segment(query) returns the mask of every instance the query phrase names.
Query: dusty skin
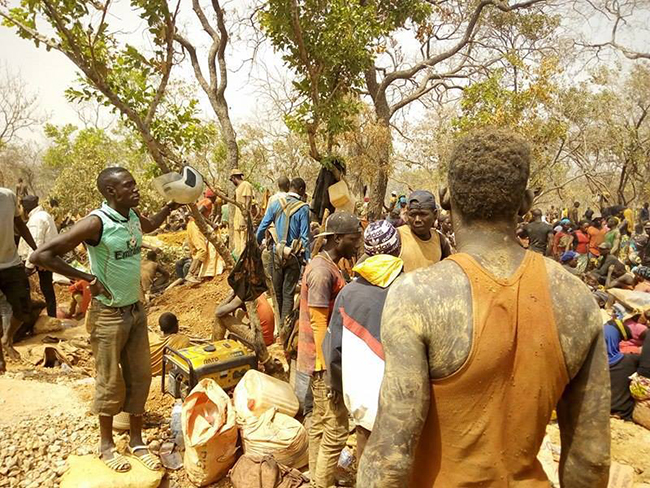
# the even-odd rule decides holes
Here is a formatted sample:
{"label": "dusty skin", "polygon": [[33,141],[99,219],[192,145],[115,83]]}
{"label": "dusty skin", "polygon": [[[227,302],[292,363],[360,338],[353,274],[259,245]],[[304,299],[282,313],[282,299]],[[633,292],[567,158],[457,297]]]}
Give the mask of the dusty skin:
{"label": "dusty skin", "polygon": [[[357,485],[366,488],[392,488],[408,486],[415,451],[428,411],[430,400],[430,380],[443,378],[460,369],[469,356],[472,345],[472,318],[470,285],[464,273],[455,263],[446,261],[408,275],[393,287],[386,302],[382,326],[382,335],[386,356],[386,370],[381,392],[378,419],[360,464]],[[557,264],[547,259],[546,266],[557,329],[570,380],[557,407],[562,443],[560,474],[562,487],[606,487],[609,464],[609,379],[599,309],[587,288]],[[514,240],[514,220],[500,225],[466,225],[456,217],[455,225],[459,252],[468,253],[493,275],[504,278],[513,274],[524,259],[525,252]]]}

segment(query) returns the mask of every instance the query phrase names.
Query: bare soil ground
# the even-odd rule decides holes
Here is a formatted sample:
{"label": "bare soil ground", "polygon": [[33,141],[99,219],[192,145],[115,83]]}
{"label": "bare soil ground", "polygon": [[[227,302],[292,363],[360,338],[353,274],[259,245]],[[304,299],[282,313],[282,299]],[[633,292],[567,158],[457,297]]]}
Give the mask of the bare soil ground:
{"label": "bare soil ground", "polygon": [[175,313],[179,321],[181,331],[189,335],[208,339],[211,335],[214,313],[218,304],[230,294],[230,288],[227,282],[227,276],[225,273],[200,284],[190,286],[186,284],[175,287],[151,301],[148,312],[148,320],[151,328],[157,328],[158,317],[165,312]]}
{"label": "bare soil ground", "polygon": [[[87,345],[87,334],[82,324],[66,330],[49,334],[62,340],[62,349],[76,351],[72,368],[68,369],[34,366],[33,362],[42,346],[42,336],[33,337],[16,345],[23,356],[22,362],[9,362],[7,375],[0,377],[0,437],[3,441],[0,447],[0,487],[45,488],[58,486],[58,481],[65,470],[67,457],[71,454],[83,455],[93,453],[98,443],[99,435],[96,419],[89,412],[94,386],[93,360]],[[230,291],[224,275],[196,286],[180,286],[153,300],[149,308],[149,328],[157,331],[157,320],[161,313],[168,311],[177,314],[183,332],[195,337],[206,338],[210,336],[214,310]],[[635,473],[635,486],[639,488],[650,482],[650,431],[630,422],[612,419],[612,459],[622,464],[633,466]],[[150,441],[161,441],[169,437],[169,418],[174,400],[161,394],[160,378],[153,378],[145,419],[145,437]],[[182,470],[167,473],[162,486],[187,487],[192,486]],[[175,246],[184,239],[171,234],[155,236]],[[57,286],[57,297],[62,306],[69,298],[66,287]],[[553,443],[559,445],[559,431],[556,424],[549,425],[549,434]],[[118,447],[126,446],[126,435],[117,435]],[[230,488],[230,483],[225,479],[211,487]],[[281,355],[277,346],[270,348],[275,357]]]}

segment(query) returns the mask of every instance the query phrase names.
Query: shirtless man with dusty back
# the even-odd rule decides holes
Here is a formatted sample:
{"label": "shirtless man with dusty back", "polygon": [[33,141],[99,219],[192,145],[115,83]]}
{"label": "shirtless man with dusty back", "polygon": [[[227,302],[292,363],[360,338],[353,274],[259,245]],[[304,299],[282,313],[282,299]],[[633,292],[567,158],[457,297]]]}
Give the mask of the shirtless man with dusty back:
{"label": "shirtless man with dusty back", "polygon": [[529,177],[530,151],[525,143],[509,133],[489,131],[469,135],[456,145],[449,162],[449,192],[443,192],[442,206],[450,209],[459,253],[445,260],[407,275],[393,286],[386,301],[381,325],[386,364],[377,419],[360,464],[357,485],[364,488],[499,487],[549,487],[549,481],[536,457],[553,411],[556,407],[561,436],[560,484],[564,487],[607,487],[610,445],[609,420],[610,390],[602,324],[598,307],[585,285],[555,262],[520,247],[515,235],[517,216],[529,211],[533,194],[525,188]]}

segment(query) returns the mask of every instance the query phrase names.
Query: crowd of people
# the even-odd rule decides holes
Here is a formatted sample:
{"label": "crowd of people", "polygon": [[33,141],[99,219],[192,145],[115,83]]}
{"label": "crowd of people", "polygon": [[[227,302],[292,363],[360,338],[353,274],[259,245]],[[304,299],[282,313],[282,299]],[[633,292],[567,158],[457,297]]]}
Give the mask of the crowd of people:
{"label": "crowd of people", "polygon": [[[235,292],[216,308],[213,340],[222,339],[228,332],[260,338],[265,347],[278,340],[295,360],[296,391],[309,433],[309,475],[315,488],[335,487],[337,464],[352,428],[357,431],[358,487],[506,486],[549,486],[536,455],[555,409],[562,435],[561,479],[568,486],[607,487],[609,460],[609,415],[631,420],[640,404],[650,409],[650,338],[646,326],[650,313],[615,307],[605,321],[601,308],[612,309],[607,290],[617,287],[650,293],[650,218],[647,204],[637,213],[625,206],[580,213],[578,201],[568,209],[531,210],[535,193],[527,189],[531,155],[527,143],[509,132],[489,130],[470,134],[456,143],[448,162],[448,182],[437,198],[427,189],[391,196],[382,219],[370,219],[367,200],[353,212],[333,207],[318,186],[331,184],[332,175],[320,174],[309,205],[304,179],[279,177],[278,187],[252,225],[246,217],[254,205],[254,190],[242,171],[234,168],[229,177],[235,188],[232,251],[236,259],[250,245],[259,245],[271,306],[263,294],[256,301],[261,331],[251,331],[253,320],[242,321],[248,307]],[[96,182],[105,202],[58,236],[36,199],[0,188],[0,288],[14,312],[2,341],[6,352],[12,355],[11,334],[29,315],[29,286],[25,266],[36,269],[47,302],[53,272],[73,279],[74,304],[84,309],[96,366],[96,388],[92,411],[99,416],[101,436],[100,457],[112,470],[129,471],[131,460],[117,451],[112,434],[113,416],[123,411],[131,415],[129,452],[152,471],[162,467],[142,437],[142,419],[152,374],[158,374],[162,344],[188,344],[172,314],[160,318],[162,341],[149,345],[142,285],[144,279],[150,293],[160,292],[169,277],[151,250],[142,261],[143,235],[160,227],[180,206],[170,202],[151,218],[138,213],[138,186],[129,171],[115,166],[101,171]],[[188,238],[191,253],[182,276],[192,285],[219,273],[219,257],[193,219],[185,214]],[[197,205],[203,218],[219,229],[226,206],[215,221],[217,196],[208,189]],[[61,258],[83,243],[90,259],[87,271],[71,265]],[[19,253],[14,232],[25,240]]]}
{"label": "crowd of people", "polygon": [[579,202],[576,202],[567,217],[559,217],[553,205],[544,215],[541,209],[535,209],[523,218],[518,227],[517,234],[523,245],[533,251],[541,253],[558,261],[572,274],[594,281],[607,288],[614,287],[633,287],[633,269],[638,266],[650,266],[650,221],[647,202],[636,213],[628,206],[613,206],[602,209],[600,216],[594,216],[594,211],[588,208],[583,216],[579,217]]}

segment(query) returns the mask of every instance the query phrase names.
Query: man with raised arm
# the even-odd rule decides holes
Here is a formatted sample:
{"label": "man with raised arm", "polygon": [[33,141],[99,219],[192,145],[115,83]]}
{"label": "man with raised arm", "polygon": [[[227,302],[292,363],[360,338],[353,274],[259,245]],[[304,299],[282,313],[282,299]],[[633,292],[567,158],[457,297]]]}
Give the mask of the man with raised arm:
{"label": "man with raised arm", "polygon": [[561,438],[560,481],[562,487],[607,487],[610,444],[609,421],[609,377],[599,309],[585,285],[554,261],[520,247],[515,235],[517,216],[528,212],[534,195],[526,189],[531,155],[528,146],[516,136],[495,130],[473,133],[457,143],[450,157],[448,175],[449,192],[443,192],[442,208],[450,208],[459,252],[432,266],[406,275],[389,291],[382,317],[382,340],[386,362],[378,415],[360,464],[357,486],[368,488],[421,488],[461,486],[547,488],[550,484],[537,457],[553,409],[557,409]]}
{"label": "man with raised arm", "polygon": [[[37,265],[74,279],[88,281],[93,298],[86,318],[96,369],[96,385],[92,411],[99,416],[100,432],[99,456],[108,467],[121,473],[132,469],[129,460],[117,452],[112,433],[113,416],[121,412],[130,413],[130,433],[129,452],[151,470],[162,470],[161,462],[150,452],[142,438],[142,428],[144,409],[151,381],[151,370],[146,313],[139,299],[141,275],[140,271],[142,235],[158,228],[176,206],[169,203],[157,214],[150,218],[145,217],[133,210],[139,205],[140,197],[136,182],[128,170],[120,167],[110,167],[99,173],[96,186],[105,199],[99,209],[93,211],[69,230],[44,245],[30,256],[30,261]],[[90,261],[91,274],[75,269],[62,260],[62,256],[82,243],[86,244]]]}

